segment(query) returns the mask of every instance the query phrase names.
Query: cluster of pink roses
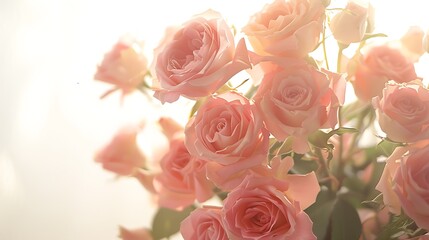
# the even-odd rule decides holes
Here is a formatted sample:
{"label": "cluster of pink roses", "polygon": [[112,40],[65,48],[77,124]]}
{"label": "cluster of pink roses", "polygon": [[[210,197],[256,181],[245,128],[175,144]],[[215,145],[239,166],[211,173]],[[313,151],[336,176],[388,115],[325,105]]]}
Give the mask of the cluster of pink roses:
{"label": "cluster of pink roses", "polygon": [[[356,156],[356,138],[325,141],[351,119],[338,119],[345,98],[346,76],[351,82],[357,97],[365,107],[372,101],[380,127],[391,141],[412,144],[413,148],[399,148],[388,160],[378,188],[383,193],[386,204],[394,214],[400,214],[401,206],[420,228],[429,229],[429,165],[424,160],[429,147],[420,148],[429,137],[429,92],[415,72],[413,61],[402,49],[423,54],[427,41],[423,34],[410,34],[404,37],[400,49],[387,44],[372,46],[363,52],[359,51],[349,63],[348,75],[333,72],[319,67],[309,54],[326,40],[319,37],[325,34],[327,3],[320,0],[275,0],[253,16],[243,30],[245,37],[236,42],[233,32],[219,13],[211,10],[195,16],[181,26],[168,28],[165,37],[154,51],[154,58],[149,68],[137,42],[120,42],[106,55],[94,78],[113,84],[125,94],[137,88],[147,88],[146,78],[152,79],[151,89],[155,97],[163,103],[174,103],[180,96],[196,101],[196,110],[184,128],[169,118],[161,118],[158,123],[170,145],[150,164],[137,146],[136,137],[143,126],[132,127],[121,130],[110,143],[95,156],[105,169],[120,175],[136,177],[155,198],[159,206],[180,211],[197,203],[203,203],[219,193],[228,193],[221,206],[203,206],[195,209],[180,225],[180,232],[185,239],[315,239],[312,219],[303,211],[315,202],[323,181],[327,178],[334,182],[331,191],[338,191],[344,177],[344,158]],[[365,41],[364,36],[373,30],[372,8],[350,0],[345,9],[333,16],[329,26],[341,49],[353,43]],[[313,171],[301,174],[293,169],[295,155],[321,159],[318,175]],[[243,70],[248,70],[254,81],[246,95],[227,84],[232,77]],[[152,238],[146,230],[131,231],[121,228],[121,237],[126,240]],[[329,174],[330,166],[323,161],[333,159],[342,160],[338,165],[342,174]],[[314,136],[332,131],[322,145],[313,144]],[[421,44],[420,49],[410,48],[418,38]],[[245,44],[246,39],[251,44],[252,52]],[[329,173],[319,174],[322,167]],[[424,207],[421,211],[415,206]]]}

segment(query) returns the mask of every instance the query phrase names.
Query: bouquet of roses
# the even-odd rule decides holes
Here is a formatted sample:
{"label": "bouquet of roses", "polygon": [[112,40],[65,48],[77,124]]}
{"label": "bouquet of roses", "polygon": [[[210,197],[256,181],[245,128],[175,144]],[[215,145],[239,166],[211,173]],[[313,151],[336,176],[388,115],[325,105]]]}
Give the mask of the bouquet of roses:
{"label": "bouquet of roses", "polygon": [[[332,8],[328,0],[274,0],[249,19],[248,24],[240,31],[229,25],[217,11],[210,10],[194,16],[180,26],[170,27],[155,50],[151,65],[142,53],[142,43],[134,39],[121,39],[105,56],[97,70],[95,79],[115,85],[103,97],[116,90],[122,91],[122,97],[135,90],[153,94],[155,101],[173,105],[180,97],[194,103],[184,114],[189,114],[189,120],[185,127],[166,115],[156,123],[168,143],[168,147],[154,150],[150,157],[139,148],[135,138],[143,129],[155,127],[146,123],[125,127],[109,143],[96,154],[95,160],[108,170],[120,175],[136,178],[152,196],[158,207],[151,229],[120,229],[120,236],[123,240],[168,238],[179,232],[186,239],[428,239],[429,217],[429,90],[415,71],[414,65],[429,47],[429,34],[413,26],[401,39],[386,41],[383,33],[374,33],[373,9],[371,5],[351,0],[342,8]],[[338,53],[336,63],[328,55],[332,50]],[[328,41],[337,41],[336,46],[328,45]]]}

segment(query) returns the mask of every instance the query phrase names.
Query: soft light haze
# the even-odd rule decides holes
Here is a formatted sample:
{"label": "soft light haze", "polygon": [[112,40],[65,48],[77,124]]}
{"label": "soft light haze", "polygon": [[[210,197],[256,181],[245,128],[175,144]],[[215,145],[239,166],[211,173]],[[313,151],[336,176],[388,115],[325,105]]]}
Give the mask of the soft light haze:
{"label": "soft light haze", "polygon": [[[94,152],[108,142],[113,134],[124,124],[144,120],[152,122],[162,115],[176,117],[181,124],[186,124],[186,115],[176,116],[182,111],[166,103],[161,110],[158,102],[149,103],[144,95],[137,92],[127,97],[121,106],[119,91],[101,101],[98,97],[111,87],[92,79],[97,64],[120,36],[130,34],[145,40],[145,51],[150,60],[152,51],[168,25],[184,22],[192,16],[211,8],[220,12],[228,21],[239,29],[248,22],[249,17],[269,1],[185,0],[180,1],[114,0],[67,1],[43,0],[3,0],[0,4],[0,194],[0,240],[117,240],[118,225],[132,228],[143,226],[150,227],[152,217],[156,210],[147,193],[134,179],[116,179],[114,175],[105,171],[93,161]],[[383,32],[393,39],[398,38],[412,25],[420,25],[425,31],[429,28],[426,1],[373,0],[376,11],[376,32]],[[416,67],[419,77],[429,78],[429,56],[427,53]],[[140,138],[138,142],[145,146],[145,138]],[[189,106],[186,101],[181,101],[183,106]]]}

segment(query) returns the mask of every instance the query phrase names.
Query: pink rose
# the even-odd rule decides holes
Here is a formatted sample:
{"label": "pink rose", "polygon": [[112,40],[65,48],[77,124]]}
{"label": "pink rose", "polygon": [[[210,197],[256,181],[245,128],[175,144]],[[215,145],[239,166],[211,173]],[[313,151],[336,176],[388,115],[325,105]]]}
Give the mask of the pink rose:
{"label": "pink rose", "polygon": [[180,226],[180,231],[182,235],[185,240],[197,240],[201,239],[220,240],[227,240],[229,239],[223,225],[221,213],[221,208],[215,207],[204,206],[203,208],[199,208],[195,210],[184,220],[182,222]]}
{"label": "pink rose", "polygon": [[142,43],[134,40],[126,39],[121,39],[114,46],[111,51],[106,54],[102,62],[98,67],[96,72],[94,78],[101,81],[115,85],[115,87],[103,94],[102,98],[117,90],[121,90],[123,96],[130,93],[144,82],[144,76],[147,71],[147,60],[142,53]]}
{"label": "pink rose", "polygon": [[429,146],[421,148],[410,147],[410,148],[397,149],[388,159],[380,181],[377,186],[377,189],[383,193],[383,199],[391,211],[396,214],[400,214],[401,207],[406,214],[415,221],[418,226],[425,229],[429,229],[429,181],[427,177],[429,172],[429,163],[426,158],[429,154]]}
{"label": "pink rose", "polygon": [[224,225],[228,232],[230,239],[234,240],[241,239],[258,239],[262,240],[269,239],[278,240],[299,239],[304,240],[316,238],[312,232],[312,222],[308,215],[301,209],[299,203],[289,199],[284,194],[288,187],[283,182],[268,178],[258,178],[249,174],[237,188],[230,192],[224,202],[223,210],[224,214]]}
{"label": "pink rose", "polygon": [[352,81],[356,95],[360,99],[364,101],[369,101],[376,96],[380,96],[385,84],[388,80],[393,80],[399,83],[408,82],[417,79],[417,76],[412,62],[408,59],[398,50],[386,45],[381,45],[372,47],[363,55],[357,64],[354,75],[352,77]]}
{"label": "pink rose", "polygon": [[122,227],[120,227],[120,235],[119,237],[123,240],[151,240],[153,239],[151,235],[149,230],[145,228],[134,229],[130,230]]}
{"label": "pink rose", "polygon": [[332,33],[335,39],[339,42],[347,45],[353,43],[360,42],[364,36],[366,31],[367,26],[368,12],[368,3],[366,6],[356,0],[349,0],[344,10],[342,10],[332,17],[329,25]]}
{"label": "pink rose", "polygon": [[318,43],[325,15],[324,14],[325,9],[321,0],[275,0],[273,3],[266,5],[262,11],[254,15],[243,29],[243,31],[247,36],[255,52],[262,55],[286,56],[303,57],[313,50]]}
{"label": "pink rose", "polygon": [[283,159],[281,159],[278,155],[271,160],[270,165],[268,171],[262,172],[255,174],[260,177],[276,179],[277,180],[282,181],[284,186],[287,186],[287,190],[283,192],[288,198],[293,200],[299,202],[300,207],[304,210],[315,202],[317,196],[320,191],[320,187],[315,173],[311,172],[307,174],[290,174],[289,172],[292,168],[294,164],[294,161],[292,157],[288,156]]}
{"label": "pink rose", "polygon": [[128,126],[121,129],[114,137],[108,145],[103,148],[97,153],[95,157],[95,161],[101,163],[104,169],[108,170],[115,173],[119,175],[133,175],[137,169],[145,166],[146,160],[139,148],[136,141],[137,134],[141,130],[142,126]]}
{"label": "pink rose", "polygon": [[268,133],[263,124],[262,119],[256,110],[255,105],[251,104],[246,98],[239,94],[234,92],[229,92],[216,96],[210,97],[199,109],[195,117],[192,118],[187,125],[185,132],[186,138],[186,145],[193,156],[225,166],[222,171],[222,176],[225,178],[241,170],[260,164],[265,161],[268,150]]}
{"label": "pink rose", "polygon": [[373,99],[373,105],[376,110],[378,121],[382,130],[384,131],[389,139],[399,142],[413,142],[425,139],[429,137],[429,90],[424,87],[419,79],[418,80],[405,84],[399,84],[392,81],[388,82],[385,89],[384,88],[382,98],[378,97]]}
{"label": "pink rose", "polygon": [[160,45],[155,50],[151,73],[154,75],[154,88],[156,92],[154,96],[162,102],[175,102],[179,97],[179,95],[192,99],[208,96],[213,93],[228,81],[234,75],[244,69],[251,67],[248,57],[246,47],[244,41],[240,41],[236,47],[234,44],[234,37],[229,27],[218,12],[210,10],[202,14],[196,16],[188,22],[178,29],[169,29],[166,34],[165,38]]}
{"label": "pink rose", "polygon": [[205,161],[199,159],[190,155],[184,143],[183,137],[178,137],[170,140],[170,148],[167,154],[161,159],[161,173],[155,176],[154,185],[158,198],[159,205],[168,208],[180,210],[194,203],[195,199],[202,203],[212,197],[213,193],[212,191],[213,185],[206,177]]}
{"label": "pink rose", "polygon": [[254,98],[256,104],[263,117],[267,128],[276,139],[283,142],[288,136],[293,136],[294,140],[293,150],[300,153],[305,153],[308,149],[308,143],[307,139],[308,135],[321,128],[334,128],[337,122],[337,115],[338,109],[344,97],[345,85],[345,80],[337,74],[331,73],[327,71],[321,72],[316,69],[312,66],[304,64],[288,68],[279,68],[270,73],[266,74]]}

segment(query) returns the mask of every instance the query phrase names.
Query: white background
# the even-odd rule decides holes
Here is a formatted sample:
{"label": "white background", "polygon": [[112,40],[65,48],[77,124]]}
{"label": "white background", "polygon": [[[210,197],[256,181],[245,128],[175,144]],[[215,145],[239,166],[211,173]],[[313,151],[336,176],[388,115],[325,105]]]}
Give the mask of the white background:
{"label": "white background", "polygon": [[[202,12],[210,7],[222,13],[229,23],[241,28],[248,20],[249,16],[260,9],[267,1],[209,0],[187,1],[105,0],[1,0],[0,5],[0,240],[116,240],[118,224],[130,227],[149,226],[155,209],[144,189],[133,179],[115,179],[113,174],[104,171],[92,159],[95,151],[109,141],[118,128],[124,124],[145,119],[149,122],[164,114],[176,116],[181,113],[169,105],[158,111],[159,104],[149,103],[139,92],[127,97],[121,106],[118,94],[113,94],[101,102],[98,97],[111,87],[92,79],[97,64],[120,36],[129,33],[146,40],[146,50],[148,57],[161,37],[166,26],[186,21],[190,16]],[[393,38],[400,36],[411,25],[416,24],[428,29],[429,20],[424,1],[406,0],[373,1],[378,10],[377,27]],[[425,77],[429,68],[426,55],[423,59],[425,65],[418,66],[419,75]],[[147,139],[140,139],[143,146]],[[387,8],[382,6],[385,2],[389,3]],[[183,123],[183,117],[177,119]]]}

